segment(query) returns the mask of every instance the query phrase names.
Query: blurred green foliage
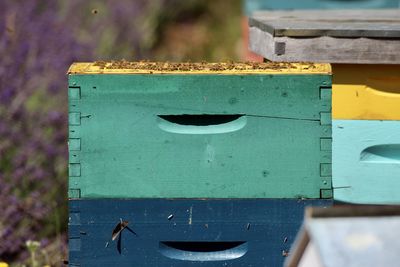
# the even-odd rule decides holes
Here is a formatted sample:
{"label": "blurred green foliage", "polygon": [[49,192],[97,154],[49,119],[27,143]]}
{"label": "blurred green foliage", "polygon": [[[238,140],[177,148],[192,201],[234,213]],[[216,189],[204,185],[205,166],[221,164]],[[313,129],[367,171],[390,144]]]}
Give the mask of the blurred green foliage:
{"label": "blurred green foliage", "polygon": [[[241,34],[240,30],[241,6],[241,0],[165,0],[137,1],[136,12],[129,12],[129,7],[117,17],[110,9],[110,4],[103,0],[89,0],[75,8],[74,14],[80,21],[80,27],[73,30],[80,43],[92,43],[94,38],[97,43],[94,53],[96,58],[106,60],[119,59],[134,60],[143,59],[165,61],[216,61],[239,60],[241,51]],[[61,8],[60,16],[70,16],[70,5],[67,1]],[[127,6],[126,1],[122,1],[121,6]]]}

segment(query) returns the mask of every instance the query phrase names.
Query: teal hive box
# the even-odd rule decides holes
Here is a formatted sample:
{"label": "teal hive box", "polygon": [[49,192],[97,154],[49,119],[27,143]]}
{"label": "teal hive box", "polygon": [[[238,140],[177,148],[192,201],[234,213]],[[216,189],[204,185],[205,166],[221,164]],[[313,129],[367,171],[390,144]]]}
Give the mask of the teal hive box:
{"label": "teal hive box", "polygon": [[333,183],[335,190],[335,200],[360,204],[400,204],[400,196],[399,192],[400,184],[400,121],[392,120],[381,121],[377,120],[333,120],[334,129],[333,134],[334,139],[333,146],[333,158],[334,162],[333,167]]}
{"label": "teal hive box", "polygon": [[200,64],[125,63],[76,63],[69,70],[69,198],[332,198],[331,173],[331,81],[330,66],[322,64]]}

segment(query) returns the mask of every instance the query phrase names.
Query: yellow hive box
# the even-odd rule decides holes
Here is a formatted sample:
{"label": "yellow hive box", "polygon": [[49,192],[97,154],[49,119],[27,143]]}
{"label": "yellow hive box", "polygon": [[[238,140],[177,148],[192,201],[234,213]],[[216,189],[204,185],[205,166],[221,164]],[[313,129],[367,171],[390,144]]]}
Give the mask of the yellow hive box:
{"label": "yellow hive box", "polygon": [[333,119],[375,120],[400,120],[400,65],[366,65],[344,64],[332,64],[333,76],[333,86],[332,95]]}

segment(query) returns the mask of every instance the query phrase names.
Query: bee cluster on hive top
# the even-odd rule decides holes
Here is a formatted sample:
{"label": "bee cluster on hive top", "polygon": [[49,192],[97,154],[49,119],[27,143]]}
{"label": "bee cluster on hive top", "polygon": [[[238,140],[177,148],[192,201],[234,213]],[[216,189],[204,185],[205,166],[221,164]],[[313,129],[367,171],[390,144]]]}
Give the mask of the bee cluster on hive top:
{"label": "bee cluster on hive top", "polygon": [[136,62],[123,61],[98,61],[90,63],[74,63],[69,69],[68,74],[154,74],[166,73],[185,74],[207,74],[211,73],[222,74],[247,74],[286,73],[291,74],[302,73],[306,74],[315,73],[321,73],[325,74],[331,72],[331,68],[329,64],[299,63],[284,63],[268,62],[264,63],[252,62],[235,62],[213,63],[204,62],[194,63],[189,62],[183,63],[159,62],[140,61]]}

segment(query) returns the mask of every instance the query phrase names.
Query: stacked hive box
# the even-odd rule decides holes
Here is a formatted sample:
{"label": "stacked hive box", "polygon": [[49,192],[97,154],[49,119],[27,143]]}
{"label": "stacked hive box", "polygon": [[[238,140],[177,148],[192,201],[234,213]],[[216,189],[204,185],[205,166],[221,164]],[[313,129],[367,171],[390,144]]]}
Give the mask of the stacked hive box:
{"label": "stacked hive box", "polygon": [[244,52],[247,60],[253,60],[262,62],[262,57],[248,51],[248,17],[252,16],[254,11],[255,12],[262,10],[303,9],[338,9],[361,8],[400,8],[400,0],[345,0],[347,1],[339,0],[304,0],[300,1],[286,0],[243,0],[243,10],[245,11],[245,15],[242,19],[242,37],[245,51]]}
{"label": "stacked hive box", "polygon": [[296,61],[331,62],[333,70],[333,182],[335,200],[354,203],[394,204],[400,202],[398,191],[400,184],[400,56],[400,9],[391,10],[319,11],[291,11],[258,13],[250,22],[250,45],[254,51],[271,60]]}
{"label": "stacked hive box", "polygon": [[113,62],[115,63],[78,63],[71,66],[69,73],[69,180],[70,214],[69,230],[70,266],[280,266],[301,223],[304,207],[308,205],[330,205],[332,196],[331,175],[331,80],[329,64],[178,64]]}
{"label": "stacked hive box", "polygon": [[372,203],[387,204],[400,203],[400,196],[398,192],[400,184],[400,65],[334,65],[333,106],[333,122],[334,152],[333,156],[334,164],[334,175],[335,199],[346,202],[361,203]]}
{"label": "stacked hive box", "polygon": [[365,8],[396,8],[400,7],[400,0],[345,0],[347,1],[339,0],[303,0],[299,1],[287,0],[244,0],[243,3],[244,16],[242,19],[242,36],[246,55],[246,59],[251,60],[262,61],[262,57],[259,56],[248,51],[248,17],[252,16],[254,11],[255,12],[262,10],[278,10],[309,9],[345,9],[358,8],[356,9]]}

